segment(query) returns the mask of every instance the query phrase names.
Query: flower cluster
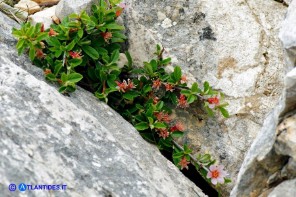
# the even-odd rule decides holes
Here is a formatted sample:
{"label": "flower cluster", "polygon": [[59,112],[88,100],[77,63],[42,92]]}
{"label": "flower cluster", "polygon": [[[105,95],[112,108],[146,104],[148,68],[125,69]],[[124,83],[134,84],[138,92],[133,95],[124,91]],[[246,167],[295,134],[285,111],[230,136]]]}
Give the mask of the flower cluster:
{"label": "flower cluster", "polygon": [[207,101],[209,104],[209,108],[213,109],[217,106],[219,106],[220,102],[220,101],[219,97],[215,96],[217,97],[212,97],[207,99]]}
{"label": "flower cluster", "polygon": [[187,108],[189,105],[186,99],[185,95],[183,95],[181,94],[178,100],[178,107],[183,108]]}
{"label": "flower cluster", "polygon": [[168,123],[170,123],[171,119],[170,115],[168,113],[160,112],[155,112],[154,114],[156,117],[158,121],[163,122],[161,121]]}
{"label": "flower cluster", "polygon": [[69,55],[74,59],[81,59],[82,58],[81,51],[77,52],[79,51],[69,51]]}
{"label": "flower cluster", "polygon": [[128,81],[124,80],[122,81],[124,82],[120,82],[116,81],[117,87],[116,87],[120,92],[124,92],[123,93],[128,91],[134,88],[135,88],[135,86],[131,80],[129,78]]}

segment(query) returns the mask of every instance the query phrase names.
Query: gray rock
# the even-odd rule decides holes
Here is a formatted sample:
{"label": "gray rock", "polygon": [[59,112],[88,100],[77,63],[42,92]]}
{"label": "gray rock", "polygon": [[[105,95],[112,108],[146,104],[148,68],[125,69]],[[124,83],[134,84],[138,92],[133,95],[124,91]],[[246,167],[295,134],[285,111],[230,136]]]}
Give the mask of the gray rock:
{"label": "gray rock", "polygon": [[296,40],[296,37],[290,34],[294,27],[293,21],[296,15],[295,9],[296,1],[293,1],[288,10],[287,16],[280,31],[280,37],[286,50],[285,57],[287,66],[286,70],[289,71],[285,78],[285,85],[282,98],[270,115],[266,119],[262,129],[252,145],[243,163],[235,186],[231,193],[231,196],[249,196],[250,194],[253,196],[281,196],[295,196],[295,180],[285,181],[283,180],[294,178],[296,170],[295,165],[295,159],[296,151],[295,149],[296,139],[295,135],[296,131],[295,121],[296,91],[296,68],[293,68],[295,63],[296,53],[294,53]]}
{"label": "gray rock", "polygon": [[70,14],[74,13],[78,13],[78,14],[83,10],[85,10],[89,12],[91,7],[94,3],[98,3],[98,0],[82,0],[84,1],[78,0],[61,0],[57,5],[55,15],[61,20]]}
{"label": "gray rock", "polygon": [[0,118],[0,178],[1,196],[8,196],[12,194],[8,189],[9,183],[46,184],[67,184],[67,190],[62,192],[55,191],[51,192],[26,192],[22,194],[16,190],[14,195],[45,196],[53,195],[64,196],[170,196],[206,196],[195,185],[182,175],[180,171],[160,154],[156,147],[144,141],[133,127],[106,105],[87,92],[79,88],[76,92],[69,97],[59,94],[56,87],[44,81],[41,70],[30,64],[25,56],[18,57],[15,48],[16,43],[11,34],[11,27],[18,26],[0,12],[0,21],[6,21],[0,24]]}
{"label": "gray rock", "polygon": [[279,154],[283,155],[287,155],[291,157],[295,160],[296,160],[296,114],[292,116],[284,119],[279,125],[277,129],[277,139],[274,146],[275,146],[275,151]]}
{"label": "gray rock", "polygon": [[284,2],[288,5],[290,5],[293,0],[284,0]]}
{"label": "gray rock", "polygon": [[296,24],[295,20],[296,16],[295,10],[296,2],[295,0],[293,0],[289,6],[288,9],[285,19],[282,24],[282,25],[279,36],[283,44],[284,48],[288,49],[292,48],[296,46],[296,35],[295,37],[296,30],[295,26]]}
{"label": "gray rock", "polygon": [[32,23],[33,24],[39,23],[43,23],[44,25],[44,29],[46,29],[50,28],[50,25],[53,24],[53,19],[51,18],[55,16],[55,12],[56,6],[51,6],[53,7],[48,8],[36,13],[35,14],[30,16],[29,19]]}
{"label": "gray rock", "polygon": [[[226,94],[226,100],[231,104],[228,108],[231,116],[228,120],[220,117],[216,119],[208,119],[194,106],[186,112],[179,112],[178,118],[186,123],[188,131],[182,141],[190,144],[196,154],[208,152],[216,159],[225,166],[234,183],[245,155],[262,126],[266,116],[276,105],[282,92],[284,81],[285,64],[284,55],[278,35],[280,24],[284,17],[287,8],[282,4],[274,1],[238,0],[211,1],[205,0],[169,0],[165,1],[159,0],[149,1],[127,0],[129,9],[123,16],[129,39],[129,50],[135,62],[139,65],[153,57],[156,42],[162,44],[165,48],[165,56],[171,56],[175,64],[180,65],[191,82],[196,81],[200,82],[209,81],[213,86]],[[228,188],[223,188],[224,196],[228,196],[233,185],[231,183]]]}
{"label": "gray rock", "polygon": [[269,197],[289,197],[296,196],[296,179],[292,179],[294,180],[290,180],[282,182],[281,184],[276,187],[275,188],[268,196]]}

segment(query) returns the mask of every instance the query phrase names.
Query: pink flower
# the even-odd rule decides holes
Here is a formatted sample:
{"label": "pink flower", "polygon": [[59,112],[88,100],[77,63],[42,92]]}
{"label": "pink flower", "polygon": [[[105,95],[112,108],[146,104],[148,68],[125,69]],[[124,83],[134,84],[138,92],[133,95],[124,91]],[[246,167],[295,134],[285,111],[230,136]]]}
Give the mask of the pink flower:
{"label": "pink flower", "polygon": [[101,32],[101,36],[104,38],[105,42],[108,42],[112,37],[112,33],[110,32]]}
{"label": "pink flower", "polygon": [[188,107],[188,105],[185,95],[183,95],[181,94],[179,99],[178,100],[178,107],[184,108]]}
{"label": "pink flower", "polygon": [[188,169],[188,165],[190,162],[189,163],[185,157],[184,157],[180,160],[179,165],[181,166],[181,170],[185,169],[184,168]]}
{"label": "pink flower", "polygon": [[166,91],[169,91],[173,92],[174,88],[174,85],[168,83],[166,84],[165,85]]}
{"label": "pink flower", "polygon": [[187,82],[187,78],[186,75],[183,75],[181,78],[180,82],[182,83],[180,84],[183,84]]}
{"label": "pink flower", "polygon": [[58,35],[57,31],[56,33],[51,27],[48,33],[49,36],[54,36]]}
{"label": "pink flower", "polygon": [[116,6],[118,6],[118,9],[116,11],[116,17],[118,17],[122,14],[123,10],[127,8],[127,5],[124,3],[120,3]]}
{"label": "pink flower", "polygon": [[126,3],[121,2],[121,4],[120,2],[117,6],[123,9],[126,9],[127,7]]}
{"label": "pink flower", "polygon": [[161,83],[160,79],[156,79],[158,80],[154,80],[153,83],[152,88],[153,88],[157,90],[158,90],[161,85]]}
{"label": "pink flower", "polygon": [[169,123],[171,120],[171,118],[169,114],[161,112],[157,112],[154,114],[158,121],[162,122],[163,121],[167,123]]}
{"label": "pink flower", "polygon": [[212,183],[212,184],[217,185],[215,184],[219,183],[223,184],[224,182],[224,177],[227,176],[227,172],[223,170],[224,166],[222,165],[211,165],[209,168],[209,170],[207,174],[207,178],[210,178]]}
{"label": "pink flower", "polygon": [[129,78],[127,83],[126,80],[122,80],[124,81],[121,83],[117,81],[116,80],[117,87],[116,87],[119,91],[124,92],[129,91],[131,89],[135,88],[135,86],[131,80]]}
{"label": "pink flower", "polygon": [[169,137],[169,133],[167,129],[158,129],[157,132],[158,130],[158,135],[164,139],[167,139],[165,138]]}
{"label": "pink flower", "polygon": [[171,132],[178,131],[184,131],[185,129],[185,127],[182,122],[177,122],[176,125],[175,125],[172,127],[170,129]]}
{"label": "pink flower", "polygon": [[44,53],[43,53],[42,49],[37,49],[35,54],[37,58],[39,58],[40,59],[45,57]]}
{"label": "pink flower", "polygon": [[74,51],[69,51],[69,55],[74,59],[81,59],[82,58],[81,54],[81,50],[80,52]]}
{"label": "pink flower", "polygon": [[213,109],[214,108],[219,105],[220,101],[219,102],[219,97],[215,96],[217,97],[208,98],[207,100],[209,104],[209,108]]}
{"label": "pink flower", "polygon": [[153,104],[157,104],[159,101],[160,100],[159,97],[155,97],[157,96],[153,97]]}
{"label": "pink flower", "polygon": [[49,69],[45,69],[44,72],[45,75],[51,74],[53,72]]}

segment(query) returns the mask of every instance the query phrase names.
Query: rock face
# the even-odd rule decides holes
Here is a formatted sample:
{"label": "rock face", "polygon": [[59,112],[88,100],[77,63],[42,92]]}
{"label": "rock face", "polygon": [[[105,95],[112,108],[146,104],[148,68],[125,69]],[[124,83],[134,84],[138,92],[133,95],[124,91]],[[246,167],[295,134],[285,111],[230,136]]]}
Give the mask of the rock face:
{"label": "rock face", "polygon": [[[22,182],[28,184],[67,184],[67,190],[62,192],[54,191],[50,194],[61,196],[186,196],[205,196],[195,185],[182,175],[176,167],[162,156],[156,148],[143,140],[134,128],[106,105],[100,102],[89,93],[81,89],[69,97],[59,94],[56,87],[51,86],[43,80],[42,71],[30,64],[27,57],[18,57],[15,48],[16,41],[11,37],[11,27],[17,25],[4,15],[0,13],[0,72],[0,179],[1,195],[6,196],[13,195],[7,188],[10,183],[18,184]],[[50,192],[30,192],[29,196],[48,196]],[[15,191],[17,196],[24,196],[19,191]]]}
{"label": "rock face", "polygon": [[295,63],[296,55],[295,51],[296,43],[296,37],[291,33],[295,31],[296,9],[295,11],[296,2],[295,0],[291,2],[285,21],[283,23],[280,33],[280,38],[286,51],[286,60],[289,72],[287,74],[285,78],[285,91],[279,103],[265,121],[264,126],[263,127],[250,149],[239,172],[238,180],[231,194],[231,196],[254,196],[267,196],[271,197],[286,196],[296,196],[296,190],[296,125],[296,72]]}
{"label": "rock face", "polygon": [[[278,36],[280,24],[287,9],[283,4],[273,1],[239,0],[210,1],[206,0],[171,0],[163,1],[159,0],[149,1],[127,0],[129,9],[126,14],[124,20],[129,38],[129,51],[136,62],[141,66],[141,62],[149,60],[148,53],[152,58],[156,43],[161,43],[166,49],[166,55],[172,56],[175,63],[182,66],[191,80],[200,82],[209,81],[213,86],[226,94],[226,99],[231,105],[227,108],[232,116],[226,120],[220,117],[216,119],[207,119],[203,113],[193,108],[186,112],[176,112],[187,125],[188,131],[182,142],[187,142],[196,152],[204,153],[209,152],[221,163],[225,166],[234,182],[247,150],[262,127],[265,116],[276,105],[283,88],[284,67],[285,63],[283,51]],[[227,188],[223,188],[225,196],[228,196],[232,185]]]}
{"label": "rock face", "polygon": [[23,0],[19,1],[15,6],[14,4],[14,7],[27,12],[30,14],[32,14],[41,10],[40,6],[35,2],[30,0]]}
{"label": "rock face", "polygon": [[44,28],[47,29],[49,28],[52,23],[53,25],[53,18],[55,15],[56,6],[53,6],[49,8],[36,13],[35,14],[30,16],[29,19],[32,23],[33,24],[39,23],[43,23],[44,24]]}
{"label": "rock face", "polygon": [[62,20],[65,16],[67,16],[72,13],[79,13],[83,10],[91,11],[90,10],[92,4],[98,3],[98,0],[83,0],[85,1],[77,0],[61,0],[58,4],[56,10],[56,16]]}

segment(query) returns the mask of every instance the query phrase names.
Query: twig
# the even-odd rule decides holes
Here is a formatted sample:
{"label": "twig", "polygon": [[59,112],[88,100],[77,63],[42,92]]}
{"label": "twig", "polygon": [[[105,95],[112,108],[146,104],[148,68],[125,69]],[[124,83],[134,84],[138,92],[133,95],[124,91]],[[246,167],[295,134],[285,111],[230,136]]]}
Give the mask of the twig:
{"label": "twig", "polygon": [[[198,165],[207,171],[209,170],[203,165],[203,164],[199,162],[194,158],[192,154],[189,154],[190,160],[194,162],[193,163]],[[175,146],[179,149],[183,151],[185,150],[174,140],[172,141]]]}

